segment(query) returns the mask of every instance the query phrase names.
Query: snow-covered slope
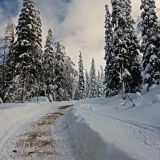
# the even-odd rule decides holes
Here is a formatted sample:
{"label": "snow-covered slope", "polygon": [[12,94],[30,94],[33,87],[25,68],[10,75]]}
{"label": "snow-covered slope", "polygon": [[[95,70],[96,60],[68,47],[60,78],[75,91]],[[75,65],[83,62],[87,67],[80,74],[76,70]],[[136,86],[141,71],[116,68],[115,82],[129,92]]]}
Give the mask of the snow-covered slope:
{"label": "snow-covered slope", "polygon": [[[69,132],[71,139],[72,144],[76,146],[81,152],[85,160],[127,160],[131,159],[142,160],[160,160],[160,86],[157,87],[148,92],[143,92],[142,98],[136,100],[136,94],[131,94],[129,95],[133,100],[136,106],[131,108],[132,104],[128,99],[127,102],[121,100],[121,95],[110,98],[99,98],[83,100],[80,101],[74,105],[71,111],[70,116],[67,122],[69,127]],[[127,105],[122,105],[125,103]]]}

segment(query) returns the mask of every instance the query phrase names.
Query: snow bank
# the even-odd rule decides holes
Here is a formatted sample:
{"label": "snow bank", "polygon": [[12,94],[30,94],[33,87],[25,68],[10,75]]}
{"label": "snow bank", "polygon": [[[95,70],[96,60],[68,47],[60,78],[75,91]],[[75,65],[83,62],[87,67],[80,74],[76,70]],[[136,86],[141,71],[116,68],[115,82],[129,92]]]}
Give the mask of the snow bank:
{"label": "snow bank", "polygon": [[30,113],[31,112],[41,108],[47,106],[49,102],[41,102],[37,103],[19,103],[11,104],[13,103],[8,103],[1,105],[0,106],[0,124],[10,120],[15,119],[22,116]]}
{"label": "snow bank", "polygon": [[140,92],[136,92],[136,97],[137,99],[142,98],[141,93]]}
{"label": "snow bank", "polygon": [[69,121],[70,139],[71,137],[72,145],[74,145],[79,151],[80,149],[81,154],[85,160],[130,160],[128,159],[133,160],[127,154],[122,151],[117,147],[113,144],[113,142],[105,140],[99,131],[97,130],[83,118],[79,116],[76,115],[76,112],[72,111],[72,116]]}
{"label": "snow bank", "polygon": [[152,98],[152,102],[153,104],[157,102],[160,102],[160,94],[158,94],[154,95],[154,97]]}
{"label": "snow bank", "polygon": [[136,106],[132,108],[127,105],[120,108],[119,107],[121,103],[125,103],[121,98],[121,96],[117,96],[110,98],[99,98],[83,100],[80,101],[73,106],[71,111],[70,116],[67,122],[68,124],[69,133],[72,145],[76,146],[81,153],[84,159],[91,160],[133,160],[152,160],[150,159],[159,160],[160,158],[160,106],[159,95],[156,99],[156,103],[152,103],[152,98],[160,92],[160,85],[150,91],[143,93],[142,98],[137,99],[136,94],[128,94],[133,100],[136,104]]}
{"label": "snow bank", "polygon": [[67,105],[72,105],[77,102],[76,101],[52,102],[53,103],[49,102],[49,101],[47,97],[38,97],[38,103],[37,101],[37,97],[34,97],[30,102],[24,103],[8,103],[0,104],[0,126],[6,122],[11,121],[13,119],[17,119],[19,117],[23,117],[23,116],[28,114],[32,112],[36,112],[36,110],[42,110],[40,111],[44,112],[52,108],[52,107],[56,107],[56,108],[60,106]]}

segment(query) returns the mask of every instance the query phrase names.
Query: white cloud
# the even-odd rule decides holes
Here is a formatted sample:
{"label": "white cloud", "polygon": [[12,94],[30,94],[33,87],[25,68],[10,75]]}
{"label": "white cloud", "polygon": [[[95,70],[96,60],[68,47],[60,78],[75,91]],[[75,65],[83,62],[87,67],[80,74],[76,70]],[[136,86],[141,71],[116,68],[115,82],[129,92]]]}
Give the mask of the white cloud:
{"label": "white cloud", "polygon": [[[75,0],[72,0],[71,3],[66,6],[66,3],[57,4],[59,3],[53,3],[58,1],[57,0],[49,1],[45,1],[46,6],[52,6],[52,10],[46,12],[48,15],[47,21],[45,18],[45,21],[48,22],[49,18],[52,22],[45,23],[42,28],[46,28],[46,32],[42,34],[46,36],[48,25],[52,26],[54,37],[57,40],[62,40],[62,44],[66,47],[66,52],[72,59],[75,63],[77,68],[79,55],[79,51],[81,51],[83,56],[84,68],[89,70],[91,63],[91,59],[94,57],[97,70],[100,68],[100,65],[105,66],[105,61],[103,60],[104,54],[104,29],[105,5],[108,4],[110,6],[110,0],[100,0],[102,1],[94,0],[83,0],[79,1]],[[141,3],[140,0],[134,0],[132,6],[133,4],[133,10],[132,15],[136,21],[141,12],[139,8]],[[54,15],[58,15],[60,11],[66,13],[64,20],[60,22]],[[160,6],[160,2],[156,2],[157,7]],[[43,12],[42,13],[42,17],[46,17]],[[111,6],[110,9],[111,12]]]}
{"label": "white cloud", "polygon": [[[90,68],[92,57],[93,59],[94,57],[97,68],[100,68],[100,64],[104,66],[105,62],[103,59],[104,55],[104,21],[105,11],[104,7],[106,2],[106,0],[101,0],[103,1],[97,3],[97,0],[80,1],[72,0],[72,2],[71,3],[67,5],[67,10],[65,10],[66,14],[64,20],[60,22],[53,18],[51,17],[54,15],[51,11],[49,15],[48,13],[50,19],[53,19],[52,24],[53,31],[53,35],[54,35],[56,40],[62,40],[62,44],[66,47],[66,51],[69,56],[70,56],[77,66],[78,62],[79,55],[79,51],[81,51],[83,56],[84,68],[85,68],[89,69]],[[57,13],[57,9],[58,10],[62,9],[56,5],[56,9],[55,7],[53,7],[54,13]],[[63,4],[62,3],[61,7],[64,8]],[[44,28],[47,28],[47,25],[45,25]],[[42,13],[42,17],[44,16]]]}

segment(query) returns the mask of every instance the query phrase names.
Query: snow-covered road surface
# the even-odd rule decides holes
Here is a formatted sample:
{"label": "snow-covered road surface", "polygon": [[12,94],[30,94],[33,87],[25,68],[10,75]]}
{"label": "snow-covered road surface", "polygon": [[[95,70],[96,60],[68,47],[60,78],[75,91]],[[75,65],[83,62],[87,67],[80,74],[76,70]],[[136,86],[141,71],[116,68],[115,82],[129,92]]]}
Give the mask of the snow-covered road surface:
{"label": "snow-covered road surface", "polygon": [[63,119],[65,118],[68,106],[72,105],[76,102],[73,101],[71,102],[52,103],[48,102],[33,103],[19,104],[4,104],[0,109],[0,113],[1,113],[0,117],[2,121],[0,121],[0,160],[7,160],[18,159],[16,160],[28,159],[57,160],[80,160],[77,153],[75,153],[68,143],[67,134],[65,130],[66,127]]}

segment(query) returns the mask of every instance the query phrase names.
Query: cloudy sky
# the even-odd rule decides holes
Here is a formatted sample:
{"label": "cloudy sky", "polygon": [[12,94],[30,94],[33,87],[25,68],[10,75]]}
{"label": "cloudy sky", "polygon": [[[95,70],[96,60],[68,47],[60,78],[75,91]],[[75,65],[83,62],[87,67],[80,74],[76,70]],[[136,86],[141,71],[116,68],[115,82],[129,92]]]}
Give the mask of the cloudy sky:
{"label": "cloudy sky", "polygon": [[[91,63],[92,58],[96,59],[95,60],[96,70],[98,70],[102,64],[103,68],[105,65],[105,61],[103,60],[104,54],[104,28],[105,6],[107,3],[110,7],[110,0],[35,0],[36,9],[40,10],[41,12],[43,36],[43,47],[44,45],[47,32],[50,27],[53,31],[54,41],[60,41],[65,46],[67,55],[71,57],[76,66],[76,70],[78,67],[79,51],[83,52],[82,53],[83,59],[85,69],[89,70]],[[17,20],[21,9],[23,0],[0,0],[0,37],[2,37],[4,33],[5,23],[8,16],[12,16],[15,24],[17,24]],[[133,11],[132,14],[135,20],[137,19],[141,12],[139,9],[141,3],[140,0],[132,0]],[[156,4],[157,8],[160,8],[160,0],[156,0]]]}

